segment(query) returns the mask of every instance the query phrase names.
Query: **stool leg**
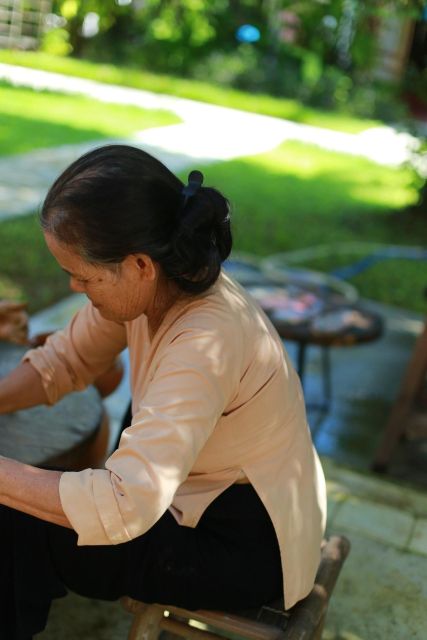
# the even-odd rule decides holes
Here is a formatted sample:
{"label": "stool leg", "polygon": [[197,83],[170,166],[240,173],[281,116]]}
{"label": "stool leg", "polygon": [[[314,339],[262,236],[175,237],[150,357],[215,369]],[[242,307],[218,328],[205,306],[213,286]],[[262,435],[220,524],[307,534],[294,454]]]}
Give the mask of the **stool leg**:
{"label": "stool leg", "polygon": [[316,627],[315,634],[313,637],[313,640],[322,640],[322,637],[325,623],[326,619],[326,614],[324,614],[319,622],[318,626]]}
{"label": "stool leg", "polygon": [[131,629],[127,640],[158,640],[161,630],[159,624],[163,617],[163,609],[155,605],[148,605],[145,609],[135,614]]}

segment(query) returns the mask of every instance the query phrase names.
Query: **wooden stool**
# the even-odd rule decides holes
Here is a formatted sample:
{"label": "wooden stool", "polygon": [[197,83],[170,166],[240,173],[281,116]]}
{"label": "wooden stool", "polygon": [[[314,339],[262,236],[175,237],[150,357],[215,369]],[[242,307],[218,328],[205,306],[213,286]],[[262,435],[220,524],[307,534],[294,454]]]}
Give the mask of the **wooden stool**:
{"label": "wooden stool", "polygon": [[147,605],[127,597],[122,599],[123,606],[135,617],[127,640],[157,640],[162,631],[193,640],[220,640],[233,634],[249,640],[321,640],[322,633],[330,598],[342,566],[350,550],[350,542],[344,536],[333,536],[322,544],[321,560],[313,589],[308,596],[286,612],[283,607],[283,600],[275,601],[256,610],[243,611],[237,614],[203,610],[192,611],[170,606],[154,604]]}

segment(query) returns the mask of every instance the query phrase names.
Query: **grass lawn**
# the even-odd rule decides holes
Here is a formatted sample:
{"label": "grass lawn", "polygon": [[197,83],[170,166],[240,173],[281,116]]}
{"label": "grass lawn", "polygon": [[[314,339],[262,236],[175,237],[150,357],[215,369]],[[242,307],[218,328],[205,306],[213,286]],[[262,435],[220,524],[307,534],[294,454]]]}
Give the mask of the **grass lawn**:
{"label": "grass lawn", "polygon": [[179,118],[173,114],[163,110],[147,110],[132,106],[108,104],[84,97],[65,95],[46,91],[40,92],[29,89],[13,87],[5,83],[0,83],[0,155],[9,155],[28,151],[36,148],[56,146],[62,144],[80,143],[85,141],[109,138],[130,136],[136,132],[150,127],[161,126],[180,122]]}
{"label": "grass lawn", "polygon": [[[327,151],[295,142],[287,142],[273,152],[216,165],[206,168],[206,182],[223,190],[233,203],[234,247],[236,251],[249,252],[260,256],[328,243],[365,242],[418,246],[427,245],[427,225],[423,217],[403,212],[402,208],[417,200],[412,174],[409,170],[382,167],[364,159]],[[379,263],[350,280],[359,290],[362,296],[425,313],[424,290],[426,286],[426,262],[405,260],[388,260]],[[304,266],[329,272],[341,265],[333,255],[329,260],[306,262]],[[344,265],[356,261],[353,256]]]}
{"label": "grass lawn", "polygon": [[[298,143],[288,142],[272,152],[248,158],[211,165],[205,168],[206,183],[222,190],[232,202],[235,250],[254,253],[261,256],[331,242],[363,241],[410,245],[427,244],[427,228],[425,220],[402,211],[402,207],[414,201],[416,196],[410,171],[385,168],[363,159],[326,151]],[[47,252],[34,215],[2,222],[0,226],[2,271],[0,277],[0,296],[15,297],[29,300],[31,312],[44,307],[68,293],[68,280]],[[362,295],[388,303],[419,311],[426,311],[422,293],[426,285],[424,262],[390,260],[380,263],[356,277],[354,281]],[[340,265],[333,260],[312,265],[329,271]]]}
{"label": "grass lawn", "polygon": [[0,63],[12,64],[45,70],[95,80],[106,83],[138,88],[164,94],[168,94],[214,104],[277,117],[325,128],[353,133],[357,133],[371,127],[381,124],[377,121],[360,119],[344,113],[322,111],[307,107],[292,99],[278,98],[263,94],[255,94],[198,81],[151,73],[145,70],[97,63],[84,60],[54,56],[39,52],[23,52],[8,50],[0,50]]}
{"label": "grass lawn", "polygon": [[0,223],[0,262],[1,266],[0,279],[0,298],[28,301],[30,314],[40,310],[70,294],[69,283],[69,278],[58,266],[56,262],[47,249],[36,215],[29,215],[10,219]]}

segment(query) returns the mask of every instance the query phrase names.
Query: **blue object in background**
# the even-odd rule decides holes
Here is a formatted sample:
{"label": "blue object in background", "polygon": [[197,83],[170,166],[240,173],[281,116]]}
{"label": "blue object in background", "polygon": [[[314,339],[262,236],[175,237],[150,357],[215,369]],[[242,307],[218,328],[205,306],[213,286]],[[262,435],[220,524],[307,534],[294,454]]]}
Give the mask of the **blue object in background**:
{"label": "blue object in background", "polygon": [[343,279],[348,279],[356,276],[363,271],[381,261],[388,259],[426,260],[427,260],[427,249],[418,247],[393,246],[392,245],[381,248],[377,251],[372,253],[349,265],[341,267],[331,272],[331,275]]}
{"label": "blue object in background", "polygon": [[244,24],[239,27],[236,31],[236,38],[239,42],[246,43],[253,43],[259,41],[261,37],[260,30],[256,26],[248,24]]}

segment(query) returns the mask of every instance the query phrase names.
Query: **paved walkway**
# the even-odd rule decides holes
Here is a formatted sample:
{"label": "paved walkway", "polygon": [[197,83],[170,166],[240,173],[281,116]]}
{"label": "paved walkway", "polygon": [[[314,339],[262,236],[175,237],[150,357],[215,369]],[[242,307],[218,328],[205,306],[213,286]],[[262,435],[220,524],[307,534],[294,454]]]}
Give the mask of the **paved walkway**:
{"label": "paved walkway", "polygon": [[[0,78],[18,85],[84,95],[106,102],[134,105],[150,109],[164,109],[174,112],[183,120],[181,124],[146,130],[125,141],[142,147],[163,161],[174,171],[212,162],[261,153],[273,149],[286,140],[296,140],[317,145],[323,148],[366,157],[384,165],[398,166],[410,158],[410,147],[416,144],[416,140],[389,127],[372,128],[358,134],[343,133],[291,122],[285,120],[165,95],[46,72],[8,65],[0,63]],[[90,143],[38,150],[25,154],[0,159],[0,219],[26,213],[37,208],[41,202],[48,188],[60,171],[81,154],[101,143],[96,141]]]}

